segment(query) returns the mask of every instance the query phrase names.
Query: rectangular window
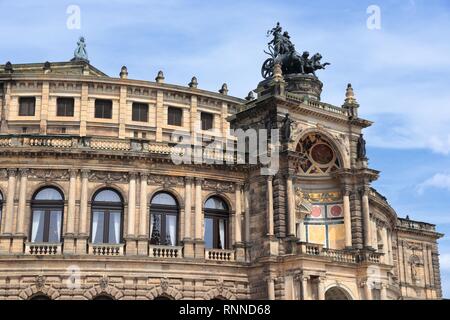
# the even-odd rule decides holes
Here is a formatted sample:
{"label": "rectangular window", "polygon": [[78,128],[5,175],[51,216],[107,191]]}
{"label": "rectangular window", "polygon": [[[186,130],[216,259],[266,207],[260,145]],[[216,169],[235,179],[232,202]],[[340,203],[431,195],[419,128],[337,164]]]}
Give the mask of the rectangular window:
{"label": "rectangular window", "polygon": [[168,125],[181,126],[182,126],[182,118],[183,110],[180,108],[172,107],[168,107]]}
{"label": "rectangular window", "polygon": [[140,103],[133,103],[132,108],[132,121],[147,122],[148,120],[148,104]]}
{"label": "rectangular window", "polygon": [[36,101],[35,97],[23,97],[19,99],[19,116],[34,116],[35,114],[35,105]]}
{"label": "rectangular window", "polygon": [[74,115],[74,99],[72,98],[58,98],[57,101],[57,116],[62,117],[73,117]]}
{"label": "rectangular window", "polygon": [[209,130],[213,128],[213,121],[214,117],[213,114],[209,113],[201,112],[201,126],[202,130]]}
{"label": "rectangular window", "polygon": [[96,99],[95,102],[95,118],[112,119],[112,102],[113,101],[109,100]]}

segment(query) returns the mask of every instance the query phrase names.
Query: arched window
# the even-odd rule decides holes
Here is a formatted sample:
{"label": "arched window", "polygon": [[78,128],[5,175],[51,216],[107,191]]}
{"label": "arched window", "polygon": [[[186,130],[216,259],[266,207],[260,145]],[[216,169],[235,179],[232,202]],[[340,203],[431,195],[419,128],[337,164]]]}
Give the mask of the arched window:
{"label": "arched window", "polygon": [[101,294],[97,295],[97,296],[92,299],[94,300],[114,300],[111,296],[104,294]]}
{"label": "arched window", "polygon": [[123,204],[122,197],[115,191],[111,189],[102,189],[94,195],[91,206],[92,206],[91,241],[95,244],[101,243],[116,244],[122,243],[121,242],[123,208]]}
{"label": "arched window", "polygon": [[62,220],[64,204],[64,199],[61,191],[53,187],[46,187],[39,190],[33,197],[31,203],[32,213],[31,242],[38,243],[61,243]]}
{"label": "arched window", "polygon": [[229,210],[227,205],[220,197],[213,196],[208,199],[205,203],[204,209],[205,223],[205,236],[205,248],[227,249],[228,247]]}
{"label": "arched window", "polygon": [[168,193],[162,192],[158,193],[152,198],[150,208],[151,217],[150,230],[150,237],[151,235],[150,244],[165,245],[175,246],[177,243],[177,230],[178,206],[176,199]]}
{"label": "arched window", "polygon": [[31,300],[51,300],[48,296],[42,293],[37,293],[39,294],[36,294],[30,298],[28,299]]}

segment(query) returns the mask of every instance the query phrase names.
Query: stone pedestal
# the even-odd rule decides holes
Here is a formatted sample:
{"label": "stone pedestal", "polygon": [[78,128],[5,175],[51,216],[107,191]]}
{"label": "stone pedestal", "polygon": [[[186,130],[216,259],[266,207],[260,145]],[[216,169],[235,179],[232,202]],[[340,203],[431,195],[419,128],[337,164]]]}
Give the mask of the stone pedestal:
{"label": "stone pedestal", "polygon": [[277,256],[279,253],[279,243],[278,239],[274,236],[273,235],[268,237],[268,241],[269,255],[273,255]]}
{"label": "stone pedestal", "polygon": [[128,256],[132,255],[136,255],[138,254],[137,249],[138,249],[137,244],[137,240],[134,238],[125,238],[126,250],[126,255]]}
{"label": "stone pedestal", "polygon": [[205,257],[205,250],[204,241],[199,240],[195,240],[194,244],[195,252],[194,254],[196,259],[204,259]]}
{"label": "stone pedestal", "polygon": [[3,235],[1,236],[0,237],[0,254],[9,254],[10,252],[10,244],[11,246],[10,236],[7,236]]}
{"label": "stone pedestal", "polygon": [[75,254],[75,239],[73,234],[66,234],[64,237],[64,254]]}
{"label": "stone pedestal", "polygon": [[286,85],[286,91],[299,95],[307,96],[308,99],[320,101],[323,85],[319,79],[312,75],[294,74],[286,75],[285,74],[284,78]]}
{"label": "stone pedestal", "polygon": [[245,262],[245,251],[244,244],[242,243],[237,243],[234,245],[235,253],[235,258],[237,262]]}
{"label": "stone pedestal", "polygon": [[80,255],[84,255],[87,254],[88,236],[86,235],[82,236],[77,237],[76,242],[75,253]]}
{"label": "stone pedestal", "polygon": [[26,238],[26,236],[24,235],[16,235],[12,237],[12,244],[10,248],[10,253],[17,254],[23,254],[24,252],[24,242]]}
{"label": "stone pedestal", "polygon": [[192,259],[195,258],[195,254],[194,241],[190,239],[184,239],[183,242],[184,247],[183,250],[183,254],[184,258],[188,258]]}
{"label": "stone pedestal", "polygon": [[148,254],[148,243],[149,243],[147,238],[139,237],[137,243],[137,255],[143,256],[147,256]]}

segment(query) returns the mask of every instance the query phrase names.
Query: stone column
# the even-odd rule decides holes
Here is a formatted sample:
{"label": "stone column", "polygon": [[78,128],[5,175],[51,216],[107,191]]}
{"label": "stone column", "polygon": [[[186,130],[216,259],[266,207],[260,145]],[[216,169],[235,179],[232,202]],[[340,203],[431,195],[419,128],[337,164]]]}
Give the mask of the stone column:
{"label": "stone column", "polygon": [[191,233],[192,227],[192,189],[193,177],[185,177],[185,225],[184,223],[185,230],[184,235],[185,233],[184,244],[184,257],[189,258],[194,258],[195,256],[193,238]]}
{"label": "stone column", "polygon": [[88,115],[89,105],[89,87],[88,83],[83,83],[82,86],[81,91],[80,112],[80,136],[86,136],[87,126]]}
{"label": "stone column", "polygon": [[296,232],[295,227],[296,229],[295,212],[294,198],[293,185],[293,177],[290,173],[286,179],[286,184],[287,202],[288,222],[287,235],[291,237],[295,237],[296,236]]}
{"label": "stone column", "polygon": [[203,228],[203,214],[202,191],[202,178],[196,178],[195,181],[195,257],[204,259],[204,249]]}
{"label": "stone column", "polygon": [[388,251],[389,259],[389,263],[393,265],[394,264],[392,252],[392,231],[390,230],[387,231],[388,241]]}
{"label": "stone column", "polygon": [[83,169],[81,171],[81,183],[80,206],[80,220],[79,229],[80,231],[78,236],[76,250],[77,254],[86,254],[87,243],[89,236],[88,229],[89,231],[88,224],[88,188],[89,170]]}
{"label": "stone column", "polygon": [[127,118],[127,86],[120,86],[119,105],[119,138],[126,138],[126,129],[125,129]]}
{"label": "stone column", "polygon": [[389,264],[392,262],[390,262],[388,241],[387,228],[384,226],[382,229],[382,233],[383,251],[383,261],[385,264]]}
{"label": "stone column", "polygon": [[12,240],[11,253],[19,254],[23,253],[23,247],[26,236],[25,216],[26,212],[27,185],[28,175],[28,169],[21,168],[19,170],[20,174],[19,191],[19,197],[16,224],[12,231],[17,234],[13,236]]}
{"label": "stone column", "polygon": [[268,201],[267,206],[268,206],[267,215],[267,235],[270,237],[274,235],[274,219],[273,198],[273,176],[268,176],[267,181],[267,197]]}
{"label": "stone column", "polygon": [[76,197],[76,182],[77,174],[78,170],[74,169],[69,169],[69,187],[68,200],[67,221],[67,225],[66,232],[64,236],[64,253],[71,254],[75,252],[75,244],[74,240],[75,226]]}
{"label": "stone column", "polygon": [[303,275],[302,277],[301,275],[302,299],[305,300],[310,300],[310,298],[308,292],[308,281],[310,277],[305,275]]}
{"label": "stone column", "polygon": [[0,254],[7,254],[11,252],[11,241],[13,238],[13,234],[14,204],[14,200],[16,184],[16,179],[17,169],[7,169],[8,179],[8,185],[6,193],[6,203],[4,212],[2,212],[2,216],[3,232],[0,238]]}
{"label": "stone column", "polygon": [[381,300],[388,300],[387,291],[387,284],[382,283],[381,286],[381,290],[380,294],[381,296]]}
{"label": "stone column", "polygon": [[367,281],[363,281],[361,285],[363,286],[364,290],[365,301],[366,300],[372,300],[372,293],[370,285],[371,284]]}
{"label": "stone column", "polygon": [[362,212],[363,216],[364,234],[364,239],[365,247],[368,248],[372,248],[372,239],[370,214],[369,207],[369,189],[368,187],[364,187],[362,197]]}
{"label": "stone column", "polygon": [[16,227],[16,233],[22,236],[26,236],[25,227],[26,229],[25,222],[26,207],[27,193],[28,169],[22,168],[23,169],[19,169],[20,173],[20,182],[18,212],[17,222]]}
{"label": "stone column", "polygon": [[274,281],[275,281],[274,277],[270,276],[269,275],[266,279],[267,283],[268,293],[268,300],[275,300],[275,286]]}
{"label": "stone column", "polygon": [[135,237],[135,228],[136,196],[136,172],[129,172],[128,207],[127,228],[126,249],[127,255],[137,255],[137,247]]}
{"label": "stone column", "polygon": [[40,113],[40,134],[47,134],[47,121],[48,117],[49,101],[49,82],[45,80],[42,84],[41,104]]}
{"label": "stone column", "polygon": [[317,282],[318,280],[318,300],[325,300],[325,277],[318,277]]}
{"label": "stone column", "polygon": [[7,234],[12,235],[13,233],[14,209],[14,201],[15,197],[16,181],[17,169],[7,169],[8,175],[8,182],[6,200],[6,211],[4,215],[5,223],[4,233]]}
{"label": "stone column", "polygon": [[350,190],[348,186],[344,186],[343,205],[344,216],[345,238],[345,247],[347,248],[351,248],[352,246],[352,230],[351,221],[350,200]]}
{"label": "stone column", "polygon": [[244,246],[242,242],[242,187],[242,183],[235,183],[235,204],[236,202],[235,209],[236,207],[235,214],[235,245],[234,243],[235,250],[236,260],[241,262],[245,261],[245,255]]}
{"label": "stone column", "polygon": [[244,194],[245,214],[245,240],[248,244],[250,241],[250,194],[248,188],[246,188]]}
{"label": "stone column", "polygon": [[148,174],[145,172],[140,172],[140,197],[139,204],[140,208],[139,215],[139,219],[138,242],[138,246],[137,250],[139,255],[147,255],[148,243],[148,234],[149,232],[147,224],[148,216],[148,210],[147,187],[147,182]]}
{"label": "stone column", "polygon": [[302,217],[298,224],[298,229],[297,236],[300,240],[301,242],[306,243],[306,231],[304,221],[304,217]]}

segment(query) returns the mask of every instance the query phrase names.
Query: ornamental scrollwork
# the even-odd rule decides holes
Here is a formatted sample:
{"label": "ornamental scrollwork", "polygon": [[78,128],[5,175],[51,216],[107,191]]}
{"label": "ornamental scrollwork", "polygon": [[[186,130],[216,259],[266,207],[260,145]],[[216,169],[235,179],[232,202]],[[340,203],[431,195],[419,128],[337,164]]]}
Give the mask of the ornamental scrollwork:
{"label": "ornamental scrollwork", "polygon": [[182,177],[169,176],[157,175],[149,175],[147,180],[149,185],[159,185],[164,187],[165,188],[171,187],[184,186],[184,178]]}
{"label": "ornamental scrollwork", "polygon": [[110,183],[115,182],[119,182],[124,183],[128,182],[128,173],[122,172],[109,172],[95,171],[91,171],[89,175],[89,181],[95,182],[96,181]]}
{"label": "ornamental scrollwork", "polygon": [[69,180],[69,171],[67,170],[42,169],[30,169],[29,173],[28,174],[28,178],[31,180],[41,180],[50,181],[61,180],[66,181],[64,180]]}
{"label": "ornamental scrollwork", "polygon": [[221,181],[211,180],[204,179],[202,183],[202,189],[205,190],[215,191],[220,193],[233,192],[235,191],[235,187],[234,183]]}

